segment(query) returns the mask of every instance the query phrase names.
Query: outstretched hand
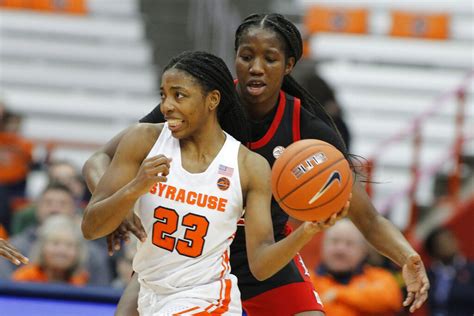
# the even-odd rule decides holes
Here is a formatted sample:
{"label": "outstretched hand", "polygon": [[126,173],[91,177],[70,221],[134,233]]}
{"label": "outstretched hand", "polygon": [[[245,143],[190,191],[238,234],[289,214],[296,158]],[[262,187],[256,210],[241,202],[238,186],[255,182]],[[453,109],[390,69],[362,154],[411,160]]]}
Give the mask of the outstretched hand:
{"label": "outstretched hand", "polygon": [[0,256],[5,258],[17,265],[20,265],[21,263],[26,264],[29,262],[29,259],[21,254],[17,249],[5,240],[1,238],[0,239]]}
{"label": "outstretched hand", "polygon": [[120,250],[122,242],[128,242],[130,239],[130,233],[134,234],[140,241],[144,242],[147,236],[142,224],[138,216],[134,213],[133,213],[125,219],[116,230],[107,236],[108,253],[111,257],[114,253],[114,252]]}
{"label": "outstretched hand", "polygon": [[427,277],[425,268],[419,254],[409,256],[407,264],[403,265],[402,271],[402,275],[406,285],[407,293],[408,291],[407,297],[403,303],[403,306],[410,306],[409,310],[413,313],[417,309],[421,307],[423,303],[427,300],[428,295],[428,291],[430,287],[429,281]]}
{"label": "outstretched hand", "polygon": [[315,234],[324,230],[332,226],[339,220],[347,216],[350,206],[350,202],[352,198],[352,193],[351,193],[348,200],[342,210],[338,212],[333,214],[332,216],[324,221],[318,222],[305,222],[304,225],[304,231],[309,234]]}

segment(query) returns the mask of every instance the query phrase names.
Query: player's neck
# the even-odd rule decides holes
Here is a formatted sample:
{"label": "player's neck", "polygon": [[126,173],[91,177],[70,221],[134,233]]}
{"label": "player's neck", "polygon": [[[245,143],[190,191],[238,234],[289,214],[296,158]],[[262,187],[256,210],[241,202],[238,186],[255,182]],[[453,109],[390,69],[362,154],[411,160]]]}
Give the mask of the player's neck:
{"label": "player's neck", "polygon": [[242,103],[249,118],[253,121],[260,121],[266,117],[278,104],[280,92],[273,95],[267,99],[262,101],[251,98],[246,98],[241,96]]}
{"label": "player's neck", "polygon": [[220,126],[216,119],[216,121],[201,127],[199,131],[194,133],[190,138],[180,140],[181,154],[192,157],[197,161],[200,161],[215,157],[222,147],[224,143],[226,138],[225,134]]}

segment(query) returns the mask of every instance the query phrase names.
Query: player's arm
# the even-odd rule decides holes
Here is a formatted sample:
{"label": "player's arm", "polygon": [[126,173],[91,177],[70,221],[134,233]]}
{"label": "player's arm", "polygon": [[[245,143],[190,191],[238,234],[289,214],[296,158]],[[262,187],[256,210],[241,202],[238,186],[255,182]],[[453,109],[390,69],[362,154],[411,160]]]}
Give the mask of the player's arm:
{"label": "player's arm", "polygon": [[290,262],[296,254],[315,234],[323,229],[322,224],[306,222],[302,225],[286,238],[276,243],[274,240],[273,228],[270,210],[272,194],[270,184],[271,171],[268,162],[258,154],[245,150],[242,166],[243,173],[242,176],[245,195],[245,231],[248,260],[250,269],[255,278],[259,280],[264,280],[272,276]]}
{"label": "player's arm", "polygon": [[161,155],[144,159],[159,135],[161,128],[150,124],[143,124],[130,130],[123,138],[118,146],[117,151],[109,167],[99,182],[96,189],[93,193],[91,200],[85,210],[82,223],[82,230],[86,239],[97,239],[113,232],[127,216],[139,197],[147,192],[154,183],[165,180],[169,169],[169,162],[167,158]]}
{"label": "player's arm", "polygon": [[[124,135],[136,127],[136,124],[122,131],[114,137],[91,156],[86,162],[83,167],[82,172],[87,185],[91,193],[94,191],[100,179],[104,174],[111,162],[115,154],[117,147]],[[158,105],[148,114],[140,120],[140,123],[160,123],[164,122],[164,118],[160,110],[160,105]]]}
{"label": "player's arm", "polygon": [[420,307],[426,301],[429,287],[429,283],[423,263],[420,257],[396,227],[389,221],[380,215],[376,210],[366,192],[360,183],[356,182],[353,187],[352,192],[353,196],[349,212],[349,216],[353,222],[373,247],[379,252],[392,260],[403,268],[403,275],[406,285],[408,293],[407,299],[404,302],[404,306],[411,305],[410,310],[412,312]]}
{"label": "player's arm", "polygon": [[[421,306],[427,298],[427,292],[429,288],[429,283],[426,272],[420,257],[396,227],[389,221],[381,216],[376,210],[366,192],[360,183],[356,181],[353,186],[351,203],[348,214],[351,219],[371,245],[380,253],[389,258],[404,269],[404,279],[407,286],[408,296],[404,303],[405,307],[411,304],[410,310],[413,311]],[[302,108],[301,125],[301,137],[304,139],[319,139],[332,144],[341,151],[345,150],[341,139],[333,129],[319,119],[308,115],[303,115],[303,110]]]}
{"label": "player's arm", "polygon": [[138,310],[138,299],[140,286],[138,280],[138,274],[135,272],[130,281],[126,287],[121,297],[116,310],[114,316],[139,316]]}
{"label": "player's arm", "polygon": [[114,156],[117,149],[118,145],[124,136],[125,135],[135,128],[138,123],[125,129],[115,136],[92,155],[85,163],[82,169],[82,173],[88,188],[91,193],[94,192],[101,178],[105,173],[111,162]]}

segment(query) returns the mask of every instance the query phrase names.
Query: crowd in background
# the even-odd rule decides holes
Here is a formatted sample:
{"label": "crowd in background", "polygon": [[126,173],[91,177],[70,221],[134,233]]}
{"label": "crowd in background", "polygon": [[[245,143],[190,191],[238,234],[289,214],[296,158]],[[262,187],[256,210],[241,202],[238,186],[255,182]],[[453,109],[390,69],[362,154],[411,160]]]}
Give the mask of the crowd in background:
{"label": "crowd in background", "polygon": [[[90,196],[80,173],[80,166],[76,166],[68,161],[34,161],[33,156],[34,143],[23,137],[20,132],[21,116],[8,110],[5,104],[0,103],[0,238],[6,239],[22,253],[29,257],[31,263],[18,267],[6,260],[0,260],[0,279],[8,279],[16,281],[41,282],[57,282],[80,286],[88,285],[111,286],[121,289],[125,287],[131,275],[132,268],[131,263],[135,249],[133,240],[113,256],[109,256],[105,240],[87,241],[83,238],[80,227],[83,210]],[[41,193],[32,200],[26,194],[28,176],[31,171],[40,171],[47,179],[43,188],[35,188]]]}
{"label": "crowd in background", "polygon": [[[80,172],[80,167],[66,160],[39,162],[33,160],[34,143],[22,137],[20,133],[21,116],[9,111],[4,104],[0,104],[0,238],[8,239],[11,244],[30,258],[30,263],[19,267],[6,260],[0,260],[0,279],[22,282],[66,283],[75,286],[108,286],[124,290],[132,274],[132,263],[137,239],[132,240],[110,257],[105,239],[87,241],[83,238],[80,227],[83,210],[90,196]],[[404,285],[399,282],[401,271],[396,267],[386,265],[387,260],[371,260],[370,250],[360,234],[350,222],[343,220],[325,233],[321,264],[309,273],[329,315],[402,315],[401,304]],[[471,299],[474,295],[474,264],[468,262],[459,250],[454,236],[448,230],[438,228],[426,239],[426,249],[433,260],[429,269],[432,287],[429,303],[433,316],[461,315],[474,309]],[[348,144],[350,137],[349,132],[342,118],[342,113],[331,88],[323,89],[325,81],[313,79],[314,89],[329,91],[320,97],[329,109]],[[25,192],[30,170],[42,171],[48,180],[36,198],[29,200]]]}

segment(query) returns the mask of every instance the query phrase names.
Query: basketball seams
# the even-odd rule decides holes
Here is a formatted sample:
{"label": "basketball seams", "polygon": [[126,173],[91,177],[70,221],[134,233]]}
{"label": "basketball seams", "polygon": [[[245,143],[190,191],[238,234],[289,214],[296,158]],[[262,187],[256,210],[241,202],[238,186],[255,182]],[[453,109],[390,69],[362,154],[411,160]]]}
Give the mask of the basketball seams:
{"label": "basketball seams", "polygon": [[313,178],[317,176],[321,173],[325,171],[346,158],[343,157],[336,161],[335,161],[331,164],[320,170],[315,174],[306,180],[298,186],[294,188],[278,201],[279,202],[284,202],[284,198],[285,199],[290,195],[313,179]]}
{"label": "basketball seams", "polygon": [[[299,209],[294,208],[290,207],[282,201],[283,204],[288,208],[294,211],[307,211],[312,210],[317,208],[322,207],[332,202],[338,197],[342,194],[353,178],[352,173],[348,174],[350,175],[347,180],[344,184],[342,188],[339,192],[338,194],[333,197],[328,201],[309,208]],[[340,161],[339,159],[338,163]]]}
{"label": "basketball seams", "polygon": [[[339,211],[343,208],[350,194],[353,183],[355,179],[348,162],[334,146],[323,141],[313,140],[300,140],[300,145],[293,146],[296,142],[287,147],[283,153],[282,157],[278,158],[272,168],[272,191],[275,199],[283,210],[289,215],[304,221],[322,220]],[[326,154],[327,158],[317,157],[321,152]],[[336,187],[334,183],[330,189],[330,184],[336,181],[340,183]],[[310,202],[317,202],[309,204],[310,195],[313,195]],[[299,167],[307,165],[307,168]]]}
{"label": "basketball seams", "polygon": [[[298,152],[295,153],[293,157],[308,149],[319,147],[333,147],[332,145],[328,144],[314,144],[307,147],[305,147],[301,148]],[[293,160],[289,158],[281,168],[275,183],[277,189],[280,179],[284,172],[283,172],[291,161]],[[277,201],[278,202],[283,200],[287,196],[296,190],[298,188],[294,189],[288,193],[282,198],[276,199]],[[325,170],[324,168],[323,170],[319,171],[316,175]],[[305,181],[303,184],[307,183]]]}

